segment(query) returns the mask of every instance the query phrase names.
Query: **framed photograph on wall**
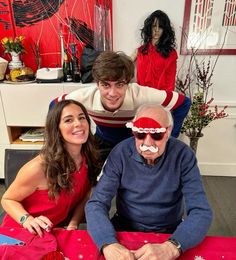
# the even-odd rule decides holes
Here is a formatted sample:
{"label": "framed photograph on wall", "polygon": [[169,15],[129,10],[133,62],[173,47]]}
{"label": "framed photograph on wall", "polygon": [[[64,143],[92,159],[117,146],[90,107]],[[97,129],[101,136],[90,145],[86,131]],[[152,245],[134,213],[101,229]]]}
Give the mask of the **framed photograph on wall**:
{"label": "framed photograph on wall", "polygon": [[220,54],[229,55],[236,55],[236,0],[185,0],[185,7],[183,23],[181,43],[181,47],[180,54],[190,54],[196,50],[196,53],[202,55]]}

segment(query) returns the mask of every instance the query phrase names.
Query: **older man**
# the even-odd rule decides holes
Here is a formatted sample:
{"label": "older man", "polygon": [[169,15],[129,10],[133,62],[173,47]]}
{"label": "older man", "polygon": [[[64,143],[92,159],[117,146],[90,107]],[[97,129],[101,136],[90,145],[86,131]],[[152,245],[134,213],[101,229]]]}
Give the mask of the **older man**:
{"label": "older man", "polygon": [[[175,259],[183,252],[189,248],[194,247],[202,241],[208,230],[212,219],[212,213],[203,188],[195,154],[186,144],[170,136],[173,125],[170,112],[159,105],[144,105],[138,111],[134,121],[126,125],[131,128],[134,136],[121,142],[110,153],[103,169],[103,174],[86,207],[86,215],[88,230],[98,247],[103,253],[106,259],[144,259],[171,260]],[[147,244],[133,253],[118,243],[115,231],[139,231],[150,232],[171,233],[169,240],[161,244]],[[110,222],[109,218],[109,210],[113,196],[116,196],[117,211]],[[186,217],[183,221],[184,209],[186,209]]]}
{"label": "older man", "polygon": [[163,91],[147,87],[141,86],[135,83],[129,84],[134,74],[134,65],[131,59],[123,53],[119,52],[106,51],[100,54],[93,64],[93,76],[96,82],[90,86],[79,89],[56,99],[50,105],[63,99],[74,99],[84,104],[89,114],[96,124],[96,136],[99,141],[100,148],[105,159],[110,151],[116,144],[132,135],[131,131],[125,127],[126,122],[132,120],[138,107],[143,104],[154,103],[163,105],[172,111],[174,119],[174,129],[172,133],[173,137],[178,137],[183,122],[189,110],[191,102],[189,98],[173,91]]}

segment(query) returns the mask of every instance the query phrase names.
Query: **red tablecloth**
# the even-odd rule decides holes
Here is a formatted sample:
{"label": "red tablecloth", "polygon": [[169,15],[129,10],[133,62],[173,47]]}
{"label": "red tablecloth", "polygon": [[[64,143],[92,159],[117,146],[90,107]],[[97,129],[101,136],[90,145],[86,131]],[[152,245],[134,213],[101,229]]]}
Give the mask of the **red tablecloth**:
{"label": "red tablecloth", "polygon": [[[42,252],[42,256],[46,251],[50,251],[56,250],[55,240],[57,244],[57,250],[63,252],[64,256],[71,260],[79,259],[88,260],[104,259],[99,253],[91,238],[85,230],[67,231],[63,229],[54,229],[51,234],[45,234],[44,238],[39,239],[37,235],[33,244],[33,249],[31,248],[31,252],[38,249],[35,247],[38,243],[38,248]],[[222,237],[206,237],[202,243],[196,247],[185,252],[179,259],[182,260],[236,260],[236,238]],[[134,232],[118,232],[118,238],[120,242],[130,249],[136,249],[146,243],[159,243],[165,241],[169,235],[165,234]],[[14,229],[0,228],[0,233],[8,235],[23,240],[27,230],[21,229]],[[29,243],[26,241],[32,241],[32,235],[29,234],[27,239],[25,240],[26,244]],[[27,252],[27,245],[26,246],[13,246],[23,249]],[[7,246],[0,246],[0,257],[2,252],[2,248]],[[41,258],[36,258],[29,255],[29,259],[39,259]],[[28,258],[22,258],[18,257],[13,259],[21,260]],[[0,258],[3,259],[12,259],[10,258]],[[54,237],[55,241],[52,241]]]}
{"label": "red tablecloth", "polygon": [[57,249],[57,242],[56,238],[53,234],[45,232],[43,239],[38,236],[30,234],[27,229],[19,228],[6,228],[0,227],[0,234],[6,235],[10,237],[15,238],[24,242],[24,245],[0,245],[0,260],[23,260],[32,259],[36,260],[41,259],[42,256],[48,253]]}
{"label": "red tablecloth", "polygon": [[[187,251],[178,259],[183,260],[232,260],[236,259],[236,238],[218,237],[206,237],[202,243],[193,249]],[[103,259],[102,257],[98,257],[99,253],[96,248],[92,240],[86,231],[78,231],[64,232],[60,230],[55,230],[55,235],[56,235],[59,247],[63,252],[65,256],[74,259]],[[170,236],[166,234],[147,233],[137,232],[118,232],[118,238],[120,242],[130,249],[136,249],[146,243],[158,243],[163,242]],[[71,241],[70,245],[65,246],[64,241]]]}

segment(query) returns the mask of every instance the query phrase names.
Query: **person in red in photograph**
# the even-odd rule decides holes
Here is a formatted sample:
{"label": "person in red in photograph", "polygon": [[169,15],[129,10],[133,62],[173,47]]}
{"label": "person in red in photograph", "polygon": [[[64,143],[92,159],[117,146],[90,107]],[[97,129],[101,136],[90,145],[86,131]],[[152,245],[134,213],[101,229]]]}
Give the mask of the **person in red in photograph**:
{"label": "person in red in photograph", "polygon": [[176,69],[178,56],[176,51],[175,34],[174,29],[172,28],[170,20],[166,13],[160,10],[157,10],[145,19],[143,28],[141,30],[141,37],[143,40],[143,45],[138,48],[134,52],[131,57],[133,61],[136,61],[137,78],[137,82],[139,85],[146,86],[162,90],[168,90],[173,91],[175,87]]}

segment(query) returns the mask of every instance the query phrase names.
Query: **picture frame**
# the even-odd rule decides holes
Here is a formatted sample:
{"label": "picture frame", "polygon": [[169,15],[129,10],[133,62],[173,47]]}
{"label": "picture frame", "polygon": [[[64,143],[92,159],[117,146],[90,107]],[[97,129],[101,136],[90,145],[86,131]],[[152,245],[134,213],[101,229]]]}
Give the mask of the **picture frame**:
{"label": "picture frame", "polygon": [[194,51],[197,55],[236,55],[236,0],[231,1],[225,0],[185,0],[185,6],[183,22],[181,42],[180,54],[186,55],[190,54]]}

